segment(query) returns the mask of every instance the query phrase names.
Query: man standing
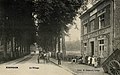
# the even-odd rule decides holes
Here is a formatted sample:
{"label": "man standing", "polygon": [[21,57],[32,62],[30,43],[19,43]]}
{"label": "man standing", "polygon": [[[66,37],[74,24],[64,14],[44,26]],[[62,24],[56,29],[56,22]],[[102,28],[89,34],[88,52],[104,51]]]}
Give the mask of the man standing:
{"label": "man standing", "polygon": [[39,53],[37,60],[38,60],[38,65],[40,62],[41,54]]}
{"label": "man standing", "polygon": [[62,55],[62,53],[61,52],[57,52],[57,53],[58,65],[61,65]]}

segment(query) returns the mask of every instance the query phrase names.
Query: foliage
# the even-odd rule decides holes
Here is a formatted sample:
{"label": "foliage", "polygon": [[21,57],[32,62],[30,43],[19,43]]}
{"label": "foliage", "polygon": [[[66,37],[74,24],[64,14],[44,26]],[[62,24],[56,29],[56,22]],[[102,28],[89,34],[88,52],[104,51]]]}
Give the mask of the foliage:
{"label": "foliage", "polygon": [[0,7],[3,9],[0,8],[0,11],[1,9],[3,13],[0,13],[0,14],[4,16],[2,16],[1,25],[2,23],[1,29],[3,29],[4,30],[0,32],[4,32],[0,34],[3,35],[7,35],[4,37],[11,37],[6,39],[8,40],[12,37],[16,37],[15,38],[18,43],[21,43],[29,45],[35,42],[36,41],[32,39],[36,39],[35,36],[36,31],[33,18],[32,13],[38,16],[34,19],[37,20],[38,20],[38,34],[39,36],[37,37],[39,41],[38,42],[41,47],[42,45],[42,48],[53,48],[60,39],[58,38],[60,38],[67,33],[69,29],[67,26],[67,24],[72,23],[73,20],[77,13],[77,11],[80,7],[82,3],[82,0],[33,0],[35,1],[29,0],[1,0],[0,3],[1,3]]}
{"label": "foliage", "polygon": [[[35,33],[36,31],[33,18],[32,16],[33,8],[33,2],[29,0],[0,0],[0,37],[1,45],[3,45],[3,52],[5,60],[7,60],[11,58],[13,58],[11,59],[17,58],[21,56],[23,56],[30,53],[30,49],[29,49],[31,44],[35,42]],[[9,51],[10,49],[10,53]]]}
{"label": "foliage", "polygon": [[[5,32],[7,37],[14,37],[20,41],[22,40],[26,40],[24,42],[26,41],[26,43],[30,44],[34,42],[34,41],[31,40],[35,38],[33,35],[35,35],[35,33],[36,29],[35,31],[34,20],[31,18],[33,18],[31,14],[32,14],[33,10],[33,5],[32,1],[20,0],[4,0],[2,1],[1,2],[2,6],[1,6],[3,10],[2,12],[4,13],[3,16],[4,21],[2,22],[4,22],[3,27],[4,25],[4,32]],[[24,35],[29,35],[25,37],[24,36]]]}
{"label": "foliage", "polygon": [[[77,13],[77,11],[80,7],[82,3],[82,0],[35,0],[34,3],[35,10],[34,14],[38,16],[36,18],[38,21],[38,27],[39,27],[38,29],[39,39],[42,39],[39,42],[40,46],[41,44],[43,45],[44,43],[46,47],[49,44],[45,42],[48,42],[50,43],[49,39],[50,40],[51,38],[51,40],[55,38],[62,37],[62,35],[68,32],[69,28],[68,29],[67,24],[72,23],[72,22],[75,17]],[[58,40],[53,40],[56,41]],[[52,43],[51,41],[51,43],[50,46]]]}

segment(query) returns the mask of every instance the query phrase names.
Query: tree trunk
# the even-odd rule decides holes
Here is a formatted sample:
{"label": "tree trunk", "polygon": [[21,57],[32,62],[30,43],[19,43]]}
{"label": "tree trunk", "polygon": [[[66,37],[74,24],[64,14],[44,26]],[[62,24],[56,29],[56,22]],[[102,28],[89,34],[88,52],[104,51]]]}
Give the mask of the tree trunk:
{"label": "tree trunk", "polygon": [[13,52],[14,48],[13,45],[14,39],[15,38],[11,37],[11,58],[14,59],[14,50]]}
{"label": "tree trunk", "polygon": [[5,34],[3,40],[4,38],[4,58],[6,61],[7,57],[7,39]]}
{"label": "tree trunk", "polygon": [[23,49],[23,45],[21,43],[21,54],[22,52],[21,56],[23,56],[23,52],[24,54]]}
{"label": "tree trunk", "polygon": [[14,52],[15,58],[17,58],[17,42],[15,37],[15,41]]}
{"label": "tree trunk", "polygon": [[58,51],[59,53],[61,49],[60,40],[60,35],[58,38]]}
{"label": "tree trunk", "polygon": [[62,38],[62,48],[63,56],[63,60],[65,58],[66,54],[65,42],[65,35],[63,33]]}

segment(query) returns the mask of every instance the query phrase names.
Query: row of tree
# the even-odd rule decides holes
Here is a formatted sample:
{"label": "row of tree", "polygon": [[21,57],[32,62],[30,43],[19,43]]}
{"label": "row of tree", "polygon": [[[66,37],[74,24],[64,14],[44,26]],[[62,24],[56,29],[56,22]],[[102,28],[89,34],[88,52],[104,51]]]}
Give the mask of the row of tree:
{"label": "row of tree", "polygon": [[64,38],[67,33],[69,29],[68,24],[72,24],[73,23],[73,19],[75,19],[75,17],[78,13],[78,10],[82,4],[83,0],[35,0],[34,2],[35,12],[34,10],[34,15],[38,16],[36,18],[36,19],[38,22],[38,44],[44,49],[42,50],[48,51],[52,51],[56,52],[57,48],[59,52],[60,51],[63,50],[64,55],[65,53],[65,38]]}
{"label": "row of tree", "polygon": [[30,46],[34,41],[35,43],[35,27],[33,18],[31,14],[32,14],[33,10],[33,5],[32,1],[22,0],[0,0],[0,40],[1,44],[0,42],[0,47],[2,47],[2,50],[0,50],[1,56],[1,60],[4,59],[6,60],[13,59],[20,57],[21,57],[30,53]]}
{"label": "row of tree", "polygon": [[[61,44],[64,51],[65,53],[65,38],[64,38],[67,33],[69,29],[70,28],[66,25],[72,22],[75,17],[77,13],[77,11],[80,7],[82,3],[83,0],[0,0],[0,38],[1,46],[3,46],[3,50],[0,51],[0,53],[3,53],[3,58],[7,60],[11,58],[12,59],[26,55],[30,53],[30,45],[34,43],[36,41],[41,48],[45,51],[56,51],[58,47],[58,51],[62,50],[61,49]],[[34,25],[34,21],[36,21],[38,22],[37,27]],[[36,38],[36,31],[37,30],[38,35]],[[36,15],[37,17],[34,18],[32,17]],[[62,40],[62,45],[61,43]]]}

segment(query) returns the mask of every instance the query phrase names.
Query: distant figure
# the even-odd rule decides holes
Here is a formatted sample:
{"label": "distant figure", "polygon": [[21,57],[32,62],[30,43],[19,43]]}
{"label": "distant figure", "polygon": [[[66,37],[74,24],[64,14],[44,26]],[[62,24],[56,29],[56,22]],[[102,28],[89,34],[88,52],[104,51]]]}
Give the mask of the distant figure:
{"label": "distant figure", "polygon": [[38,65],[40,62],[41,54],[39,54],[37,59],[38,61]]}
{"label": "distant figure", "polygon": [[82,56],[81,60],[82,58],[82,64],[85,64],[86,63],[85,56],[86,55]]}
{"label": "distant figure", "polygon": [[95,56],[95,62],[94,67],[97,68],[98,66],[97,56],[96,58]]}
{"label": "distant figure", "polygon": [[95,56],[93,56],[92,59],[92,66],[96,65],[95,64]]}
{"label": "distant figure", "polygon": [[50,56],[50,53],[48,51],[46,54],[46,61],[47,63],[51,60],[49,60]]}
{"label": "distant figure", "polygon": [[90,66],[92,66],[92,56],[90,59]]}
{"label": "distant figure", "polygon": [[57,53],[58,65],[61,65],[62,55],[62,53],[60,52]]}
{"label": "distant figure", "polygon": [[101,58],[99,56],[97,59],[97,64],[98,62],[97,67],[100,67],[101,63]]}
{"label": "distant figure", "polygon": [[43,56],[44,57],[43,60],[44,58],[44,63],[48,62],[47,61],[47,54],[45,52]]}
{"label": "distant figure", "polygon": [[90,61],[91,57],[89,55],[88,60],[88,65],[90,65]]}
{"label": "distant figure", "polygon": [[49,57],[51,57],[51,52],[49,52]]}
{"label": "distant figure", "polygon": [[88,56],[85,56],[85,63],[87,66],[88,62]]}

